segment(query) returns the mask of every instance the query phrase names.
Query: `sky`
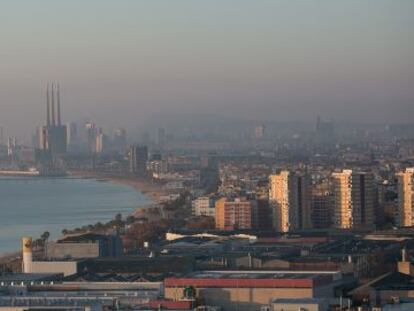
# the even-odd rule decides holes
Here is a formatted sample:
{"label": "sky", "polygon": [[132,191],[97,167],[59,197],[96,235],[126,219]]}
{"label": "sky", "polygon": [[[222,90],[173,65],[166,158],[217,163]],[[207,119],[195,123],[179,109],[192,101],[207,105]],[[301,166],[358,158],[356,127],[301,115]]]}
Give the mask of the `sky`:
{"label": "sky", "polygon": [[123,127],[131,129],[148,124],[156,115],[193,114],[212,114],[237,118],[269,121],[314,120],[316,116],[341,121],[380,123],[411,123],[414,109],[414,0],[217,0],[200,1],[190,0],[129,0],[112,1],[100,0],[42,1],[2,0],[0,14],[0,124],[8,136],[28,137],[35,127],[44,123],[45,91],[48,82],[59,82],[61,86],[63,121],[89,119],[106,128]]}

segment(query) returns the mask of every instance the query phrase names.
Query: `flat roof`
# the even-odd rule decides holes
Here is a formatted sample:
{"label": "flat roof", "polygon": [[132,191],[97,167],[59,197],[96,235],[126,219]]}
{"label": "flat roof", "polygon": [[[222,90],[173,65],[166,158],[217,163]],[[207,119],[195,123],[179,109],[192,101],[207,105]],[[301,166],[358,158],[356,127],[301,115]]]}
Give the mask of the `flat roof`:
{"label": "flat roof", "polygon": [[23,282],[40,281],[44,281],[59,280],[63,279],[63,273],[7,273],[5,274],[0,274],[0,282]]}
{"label": "flat roof", "polygon": [[276,303],[291,304],[289,303],[295,304],[299,304],[297,303],[304,304],[308,304],[313,303],[311,304],[319,303],[325,301],[325,299],[323,298],[277,298],[272,300],[271,299],[271,303]]}
{"label": "flat roof", "polygon": [[292,272],[283,271],[279,272],[275,271],[258,272],[240,271],[229,272],[209,271],[202,271],[189,274],[183,277],[178,277],[166,278],[164,282],[166,287],[184,286],[209,287],[236,287],[277,288],[312,288],[319,285],[331,283],[333,280],[333,273],[320,273]]}

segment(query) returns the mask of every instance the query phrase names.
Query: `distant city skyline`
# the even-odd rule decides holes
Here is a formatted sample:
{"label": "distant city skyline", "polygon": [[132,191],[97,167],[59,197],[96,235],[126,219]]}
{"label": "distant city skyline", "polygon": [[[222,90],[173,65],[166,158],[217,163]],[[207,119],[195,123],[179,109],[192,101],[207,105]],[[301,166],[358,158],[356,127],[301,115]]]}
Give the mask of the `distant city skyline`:
{"label": "distant city skyline", "polygon": [[44,124],[45,87],[48,82],[59,81],[62,87],[64,123],[88,118],[106,128],[125,127],[129,132],[144,126],[156,115],[205,114],[244,119],[276,121],[304,120],[312,122],[320,114],[322,118],[343,121],[378,123],[411,123],[414,110],[414,91],[412,85],[414,78],[414,22],[412,18],[414,4],[411,0],[333,1],[261,1],[227,0],[198,2],[192,1],[75,1],[59,2],[48,0],[41,3],[5,1],[0,12],[0,37],[2,41],[0,52],[0,124],[6,136],[15,136],[28,141],[36,126]]}

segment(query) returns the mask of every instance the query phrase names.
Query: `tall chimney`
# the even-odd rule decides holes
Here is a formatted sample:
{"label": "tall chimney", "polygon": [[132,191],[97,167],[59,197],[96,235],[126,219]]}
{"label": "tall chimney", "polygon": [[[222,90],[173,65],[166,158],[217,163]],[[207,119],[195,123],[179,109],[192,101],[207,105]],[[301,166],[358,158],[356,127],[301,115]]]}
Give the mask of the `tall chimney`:
{"label": "tall chimney", "polygon": [[55,117],[55,113],[54,96],[54,85],[52,82],[51,93],[51,106],[52,122],[52,126],[55,126],[56,124]]}
{"label": "tall chimney", "polygon": [[24,273],[31,273],[32,271],[32,238],[30,237],[23,237],[22,240],[22,250],[23,256],[22,265],[23,265],[22,269]]}
{"label": "tall chimney", "polygon": [[50,106],[49,89],[49,84],[47,84],[46,104],[47,112],[47,127],[51,126],[50,125]]}
{"label": "tall chimney", "polygon": [[61,117],[60,100],[60,86],[61,85],[57,84],[57,125],[60,126],[61,126]]}

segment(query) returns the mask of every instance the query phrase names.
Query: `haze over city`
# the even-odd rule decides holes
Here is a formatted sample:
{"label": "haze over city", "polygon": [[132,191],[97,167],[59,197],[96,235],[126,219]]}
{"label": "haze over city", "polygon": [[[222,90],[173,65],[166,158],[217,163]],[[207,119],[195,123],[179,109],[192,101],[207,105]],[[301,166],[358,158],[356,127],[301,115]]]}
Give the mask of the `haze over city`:
{"label": "haze over city", "polygon": [[317,115],[340,122],[344,121],[372,123],[411,123],[414,110],[414,61],[414,36],[413,1],[388,1],[384,0],[360,1],[187,1],[42,1],[41,5],[34,1],[6,1],[0,11],[0,123],[7,135],[29,140],[35,126],[43,124],[46,86],[48,82],[59,81],[62,88],[64,121],[90,119],[109,129],[121,125],[132,133],[140,126],[144,127],[161,114],[167,120],[170,115],[191,114],[216,115],[238,119],[280,121],[314,121]]}
{"label": "haze over city", "polygon": [[168,311],[413,311],[414,303],[414,0],[119,0],[23,1],[1,1],[0,19],[0,310]]}

